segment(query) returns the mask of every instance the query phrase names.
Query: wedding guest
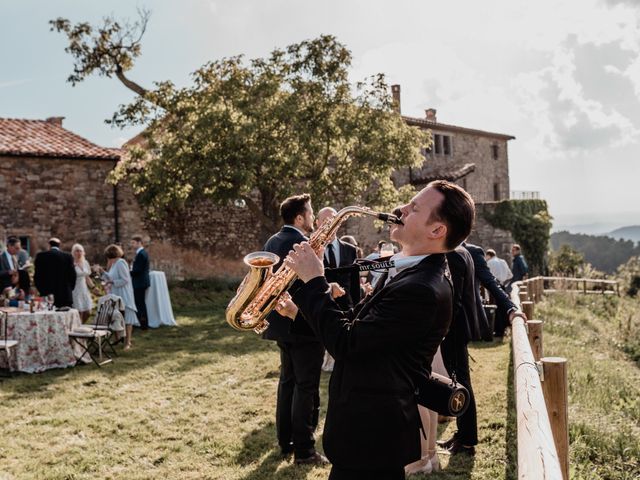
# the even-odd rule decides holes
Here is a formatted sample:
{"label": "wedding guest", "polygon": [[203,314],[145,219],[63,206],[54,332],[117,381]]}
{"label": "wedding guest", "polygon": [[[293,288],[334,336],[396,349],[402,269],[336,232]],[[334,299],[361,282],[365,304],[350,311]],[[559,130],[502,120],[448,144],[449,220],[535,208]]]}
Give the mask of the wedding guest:
{"label": "wedding guest", "polygon": [[347,243],[355,247],[356,249],[357,254],[357,258],[362,258],[364,257],[364,253],[362,249],[359,245],[355,237],[351,235],[343,235],[340,239],[341,242]]}
{"label": "wedding guest", "polygon": [[137,322],[136,309],[131,277],[127,262],[123,259],[124,253],[120,246],[111,243],[105,250],[105,255],[107,259],[107,271],[102,271],[102,278],[107,282],[106,287],[109,292],[122,298],[125,305],[125,314],[124,319],[126,327],[126,341],[124,349],[129,351],[131,345],[133,327]]}
{"label": "wedding guest", "polygon": [[145,300],[146,292],[150,285],[150,278],[149,274],[150,268],[149,256],[143,244],[142,236],[138,235],[134,235],[131,240],[131,246],[136,252],[131,271],[132,282],[138,321],[143,331],[148,329],[148,318]]}
{"label": "wedding guest", "polygon": [[18,277],[17,273],[18,269],[16,254],[20,247],[20,241],[15,237],[8,237],[6,248],[0,253],[0,292],[12,286],[18,282]]}
{"label": "wedding guest", "polygon": [[523,280],[527,278],[528,270],[528,266],[526,260],[522,254],[520,244],[513,244],[511,249],[512,259],[512,268],[513,276],[511,280],[511,284]]}
{"label": "wedding guest", "polygon": [[49,239],[50,250],[38,253],[35,260],[35,267],[34,282],[40,294],[44,296],[54,294],[54,304],[57,308],[66,307],[71,307],[73,303],[72,292],[75,286],[76,280],[76,275],[73,258],[70,254],[60,250],[61,241],[56,237]]}
{"label": "wedding guest", "polygon": [[87,321],[91,313],[93,306],[93,301],[89,291],[89,287],[93,288],[93,283],[90,277],[91,271],[90,266],[85,257],[85,250],[81,244],[74,244],[71,251],[74,261],[74,266],[76,274],[76,283],[72,293],[73,301],[73,307],[79,311],[83,323]]}
{"label": "wedding guest", "polygon": [[513,276],[513,275],[507,263],[504,259],[499,258],[496,253],[494,249],[487,249],[485,253],[485,257],[489,268],[491,272],[496,278],[500,284],[503,288],[507,283]]}
{"label": "wedding guest", "polygon": [[[421,440],[421,458],[413,463],[405,466],[405,472],[406,476],[422,474],[428,474],[440,470],[440,463],[436,448],[437,437],[438,433],[437,429],[438,423],[438,413],[420,405],[418,405],[419,412],[424,434],[420,436]],[[433,359],[431,366],[432,372],[447,377],[449,377],[442,359],[441,351],[439,347]]]}

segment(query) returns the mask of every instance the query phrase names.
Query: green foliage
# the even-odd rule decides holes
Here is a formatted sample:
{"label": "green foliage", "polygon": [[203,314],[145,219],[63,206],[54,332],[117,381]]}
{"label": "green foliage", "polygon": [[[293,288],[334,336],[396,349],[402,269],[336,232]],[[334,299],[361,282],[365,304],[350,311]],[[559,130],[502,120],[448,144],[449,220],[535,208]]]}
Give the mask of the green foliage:
{"label": "green foliage", "polygon": [[637,313],[639,305],[637,300],[615,296],[554,294],[546,297],[545,301],[536,305],[536,316],[544,321],[544,354],[568,358],[570,452],[571,478],[582,479],[606,478],[623,480],[640,477],[640,370],[637,356],[632,355],[632,349],[640,353],[640,318]]}
{"label": "green foliage", "polygon": [[86,22],[81,22],[73,26],[68,19],[60,18],[50,21],[50,30],[65,33],[69,41],[69,46],[64,49],[74,58],[74,70],[67,80],[74,86],[95,72],[102,76],[111,77],[115,75],[128,86],[140,94],[144,94],[144,89],[124,77],[124,73],[132,68],[135,60],[141,53],[141,39],[145,32],[150,15],[149,11],[142,9],[138,9],[139,19],[132,23],[128,21],[120,22],[112,17],[105,17],[101,26],[95,27]]}
{"label": "green foliage", "polygon": [[558,251],[555,251],[550,254],[549,263],[549,268],[553,275],[576,277],[583,268],[585,263],[583,254],[575,250],[570,245],[563,244]]}
{"label": "green foliage", "polygon": [[616,240],[610,237],[581,234],[575,234],[564,231],[559,232],[554,232],[551,236],[551,247],[555,250],[559,249],[561,245],[565,244],[570,246],[577,251],[584,254],[585,261],[591,264],[597,269],[609,273],[614,273],[618,267],[628,261],[631,257],[640,255],[640,245],[634,247],[634,243],[629,240]]}
{"label": "green foliage", "polygon": [[223,207],[241,198],[263,227],[272,231],[279,222],[278,205],[285,197],[302,192],[310,192],[316,205],[342,206],[356,202],[376,208],[394,206],[400,199],[391,179],[391,173],[398,168],[420,165],[425,159],[419,151],[431,143],[430,133],[408,126],[394,109],[385,76],[379,73],[353,85],[348,78],[352,59],[351,52],[333,36],[327,35],[273,50],[269,56],[245,61],[242,55],[209,62],[194,72],[192,85],[180,89],[170,82],[157,82],[154,89],[143,89],[118,73],[130,68],[140,51],[139,37],[133,37],[147,21],[143,21],[126,28],[111,18],[98,30],[83,22],[73,27],[67,19],[52,20],[52,28],[67,35],[70,44],[67,50],[75,59],[75,70],[69,81],[75,84],[94,72],[108,76],[115,73],[124,84],[139,94],[131,104],[120,107],[109,122],[121,127],[136,125],[145,127],[144,138],[119,164],[110,179],[115,183],[127,180],[152,219],[160,219],[205,199]]}
{"label": "green foliage", "polygon": [[624,265],[619,266],[617,273],[618,279],[622,282],[622,286],[627,295],[634,297],[637,295],[640,290],[640,256],[631,257]]}
{"label": "green foliage", "polygon": [[495,227],[510,231],[517,243],[521,245],[523,253],[531,270],[529,274],[533,276],[540,273],[544,270],[545,258],[548,246],[552,218],[548,212],[547,203],[543,200],[504,200],[497,203],[493,214],[486,214],[486,220]]}

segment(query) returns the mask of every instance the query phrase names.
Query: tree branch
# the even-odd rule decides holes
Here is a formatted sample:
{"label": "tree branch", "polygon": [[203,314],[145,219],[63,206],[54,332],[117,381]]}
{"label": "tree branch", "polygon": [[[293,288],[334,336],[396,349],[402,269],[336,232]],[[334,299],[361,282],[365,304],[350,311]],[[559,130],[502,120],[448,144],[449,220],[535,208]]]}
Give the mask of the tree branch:
{"label": "tree branch", "polygon": [[145,97],[148,91],[135,82],[129,79],[124,75],[122,67],[117,64],[115,73],[118,79],[128,88],[139,95]]}

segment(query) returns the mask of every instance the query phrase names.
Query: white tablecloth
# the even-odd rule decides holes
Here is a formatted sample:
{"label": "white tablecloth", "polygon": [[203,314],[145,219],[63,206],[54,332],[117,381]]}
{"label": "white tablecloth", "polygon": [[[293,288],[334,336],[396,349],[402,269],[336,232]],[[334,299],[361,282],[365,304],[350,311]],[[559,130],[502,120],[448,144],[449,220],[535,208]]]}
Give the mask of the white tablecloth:
{"label": "white tablecloth", "polygon": [[160,271],[150,271],[150,286],[147,290],[145,299],[146,303],[149,327],[156,328],[162,325],[176,326],[176,322],[174,318],[166,278],[164,272]]}

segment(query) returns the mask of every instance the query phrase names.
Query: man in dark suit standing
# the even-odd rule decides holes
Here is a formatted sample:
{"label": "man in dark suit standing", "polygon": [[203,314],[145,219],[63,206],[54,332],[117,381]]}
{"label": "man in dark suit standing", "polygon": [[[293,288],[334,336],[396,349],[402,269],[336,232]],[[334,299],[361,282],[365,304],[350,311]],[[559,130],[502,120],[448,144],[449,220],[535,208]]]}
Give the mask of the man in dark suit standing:
{"label": "man in dark suit standing", "polygon": [[[278,442],[284,457],[293,452],[296,464],[319,464],[328,463],[327,458],[316,451],[314,433],[318,423],[320,398],[319,387],[324,348],[309,326],[298,329],[295,333],[291,332],[291,321],[276,312],[272,312],[267,318],[269,326],[263,338],[276,341],[280,351],[281,366],[277,394],[276,423]],[[265,244],[263,250],[277,254],[281,261],[273,267],[275,273],[294,244],[305,241],[313,229],[314,216],[310,196],[304,194],[286,198],[280,206],[280,214],[285,224],[280,231],[272,236]],[[290,291],[300,287],[300,282],[295,282]],[[304,321],[300,320],[299,326],[305,327]]]}
{"label": "man in dark suit standing", "polygon": [[131,270],[132,284],[137,312],[137,316],[142,330],[148,330],[148,318],[145,298],[146,292],[150,285],[150,278],[149,273],[150,267],[149,256],[143,244],[143,240],[141,235],[134,235],[131,240],[131,246],[136,252]]}
{"label": "man in dark suit standing", "polygon": [[514,283],[522,280],[527,278],[528,270],[528,265],[521,252],[521,248],[519,244],[513,244],[511,249],[512,259],[512,270],[513,276],[511,280],[510,285]]}
{"label": "man in dark suit standing", "polygon": [[20,250],[20,240],[16,237],[8,237],[6,248],[7,249],[0,251],[0,294],[8,287],[12,287],[18,283],[18,261],[16,255]]}
{"label": "man in dark suit standing", "polygon": [[[462,308],[458,312],[454,325],[442,345],[442,352],[446,367],[450,374],[455,371],[457,380],[469,390],[471,403],[466,412],[456,419],[458,431],[449,440],[438,443],[452,454],[464,453],[474,455],[478,441],[477,430],[477,411],[471,383],[467,345],[470,340],[477,340],[481,337],[486,338],[488,329],[488,323],[481,299],[480,284],[494,296],[499,310],[512,321],[517,315],[526,318],[509,299],[489,269],[482,248],[472,244],[464,243],[455,252],[459,258],[465,258],[463,263],[449,254],[450,265],[455,285],[460,285]],[[474,281],[469,283],[469,274]],[[467,250],[466,254],[461,250]]]}
{"label": "man in dark suit standing", "polygon": [[34,279],[36,287],[42,296],[54,294],[54,304],[57,308],[64,307],[71,307],[73,303],[72,292],[75,286],[76,276],[72,254],[60,251],[60,247],[61,241],[57,238],[52,238],[48,241],[50,248],[48,251],[38,253],[35,260],[35,268]]}
{"label": "man in dark suit standing", "polygon": [[336,361],[329,389],[329,401],[324,433],[325,450],[333,465],[329,480],[390,479],[404,479],[404,466],[420,458],[420,421],[415,394],[417,381],[426,381],[432,360],[449,326],[452,316],[452,288],[445,252],[452,250],[469,234],[474,219],[474,207],[472,198],[457,185],[442,180],[431,183],[401,209],[403,225],[391,226],[391,238],[402,246],[402,252],[394,260],[402,258],[402,265],[382,277],[373,293],[351,311],[343,312],[328,293],[328,284],[323,275],[323,265],[307,243],[297,245],[286,261],[304,283],[293,295],[293,302],[286,302],[278,307],[281,312],[294,319],[299,306],[305,320],[313,329]]}
{"label": "man in dark suit standing", "polygon": [[[325,277],[328,283],[337,283],[344,292],[338,296],[334,294],[335,301],[343,310],[347,310],[360,302],[361,293],[359,279],[359,272],[356,268],[343,272],[330,270],[336,268],[349,266],[353,265],[357,257],[357,251],[354,246],[340,240],[335,235],[326,246],[323,259],[325,269],[330,269],[325,271]],[[325,207],[318,212],[317,225],[319,226],[338,212],[330,207]]]}

